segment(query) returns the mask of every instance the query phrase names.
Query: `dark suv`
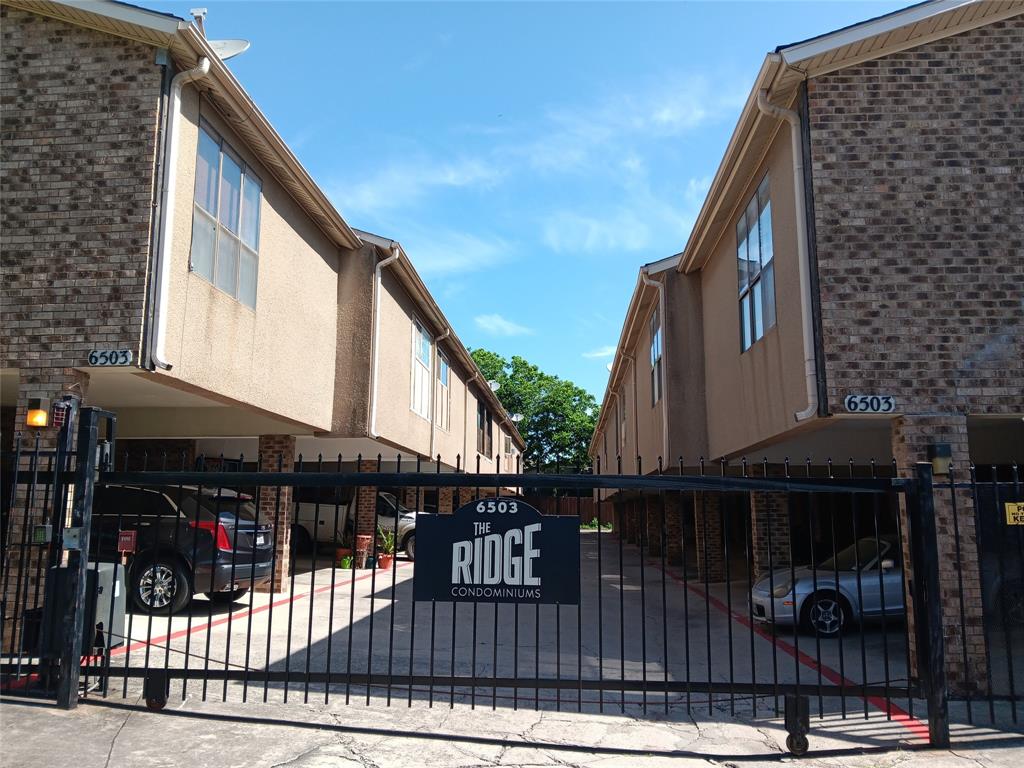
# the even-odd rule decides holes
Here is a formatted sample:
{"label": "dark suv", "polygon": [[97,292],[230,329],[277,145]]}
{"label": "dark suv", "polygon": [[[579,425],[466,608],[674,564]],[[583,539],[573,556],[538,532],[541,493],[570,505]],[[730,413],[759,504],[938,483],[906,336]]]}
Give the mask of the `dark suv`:
{"label": "dark suv", "polygon": [[227,490],[184,488],[151,488],[108,485],[96,487],[92,517],[90,558],[97,561],[118,561],[117,543],[119,531],[136,531],[136,547],[128,562],[126,579],[130,599],[136,608],[149,613],[175,613],[186,607],[195,593],[204,593],[213,601],[227,603],[238,599],[251,588],[270,581],[274,541],[272,525],[256,519],[256,509],[250,496]]}

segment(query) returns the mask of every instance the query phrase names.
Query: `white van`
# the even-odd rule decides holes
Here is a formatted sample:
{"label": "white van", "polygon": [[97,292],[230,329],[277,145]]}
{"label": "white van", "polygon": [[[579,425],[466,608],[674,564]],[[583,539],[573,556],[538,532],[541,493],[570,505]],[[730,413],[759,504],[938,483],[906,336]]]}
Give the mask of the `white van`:
{"label": "white van", "polygon": [[[292,528],[292,545],[297,552],[310,552],[313,548],[313,542],[333,548],[351,545],[354,531],[353,508],[353,489],[337,487],[300,487],[294,489],[294,501]],[[417,513],[405,507],[390,492],[379,492],[377,500],[377,527],[387,531],[394,531],[396,508],[398,513],[398,532],[396,536],[396,551],[405,551],[408,559],[414,559],[415,549],[415,521]]]}

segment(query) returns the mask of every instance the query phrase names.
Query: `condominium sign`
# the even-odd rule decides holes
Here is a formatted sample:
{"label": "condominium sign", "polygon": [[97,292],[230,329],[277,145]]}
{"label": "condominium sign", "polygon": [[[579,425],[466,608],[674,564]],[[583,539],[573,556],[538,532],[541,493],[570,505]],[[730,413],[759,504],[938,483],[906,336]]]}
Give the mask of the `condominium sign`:
{"label": "condominium sign", "polygon": [[414,600],[419,601],[573,604],[579,603],[579,523],[576,517],[544,516],[534,507],[519,499],[504,497],[491,497],[476,500],[459,508],[454,514],[419,515],[417,521],[417,557],[414,576]]}

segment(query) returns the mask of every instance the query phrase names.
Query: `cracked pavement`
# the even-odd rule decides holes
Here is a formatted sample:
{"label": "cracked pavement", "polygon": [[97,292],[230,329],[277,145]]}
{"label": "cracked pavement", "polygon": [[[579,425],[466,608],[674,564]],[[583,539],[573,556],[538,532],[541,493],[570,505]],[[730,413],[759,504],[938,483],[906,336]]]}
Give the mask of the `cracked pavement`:
{"label": "cracked pavement", "polygon": [[443,768],[472,768],[566,766],[577,768],[614,768],[692,765],[741,767],[797,762],[821,768],[1013,768],[1024,764],[1024,736],[1011,721],[997,726],[954,726],[954,749],[937,751],[920,748],[902,727],[879,716],[864,719],[816,718],[811,725],[809,756],[795,759],[784,750],[785,731],[781,720],[744,721],[717,710],[712,715],[680,712],[643,716],[639,708],[612,716],[590,713],[476,708],[457,702],[455,707],[386,706],[382,700],[345,706],[342,700],[329,704],[204,702],[196,695],[171,703],[162,713],[149,712],[139,701],[88,699],[73,711],[62,711],[43,701],[0,697],[1,766],[11,768],[45,765],[51,768],[158,768],[162,766],[302,768],[391,768],[428,765]]}

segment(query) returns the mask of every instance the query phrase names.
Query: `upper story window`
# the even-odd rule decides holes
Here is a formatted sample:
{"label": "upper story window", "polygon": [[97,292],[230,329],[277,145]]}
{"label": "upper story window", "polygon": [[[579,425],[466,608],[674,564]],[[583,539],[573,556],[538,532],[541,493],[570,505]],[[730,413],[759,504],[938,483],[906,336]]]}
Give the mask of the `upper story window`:
{"label": "upper story window", "polygon": [[430,419],[431,363],[432,358],[431,349],[431,340],[426,330],[419,322],[414,320],[412,330],[412,392],[411,407],[413,411],[425,418]]}
{"label": "upper story window", "polygon": [[651,398],[652,406],[658,403],[662,396],[662,339],[661,322],[659,308],[656,307],[650,321],[650,332],[651,342],[650,346],[651,380]]}
{"label": "upper story window", "polygon": [[477,452],[489,458],[493,458],[493,423],[492,414],[482,401],[478,401],[477,418]]}
{"label": "upper story window", "polygon": [[197,155],[190,270],[253,309],[256,302],[260,221],[261,181],[231,148],[203,121],[200,126]]}
{"label": "upper story window", "polygon": [[736,227],[738,270],[738,287],[741,327],[741,347],[744,351],[761,338],[776,322],[771,211],[769,196],[769,180],[766,176],[749,202]]}
{"label": "upper story window", "polygon": [[444,355],[438,352],[438,400],[436,411],[437,425],[446,432],[450,427],[450,365]]}

